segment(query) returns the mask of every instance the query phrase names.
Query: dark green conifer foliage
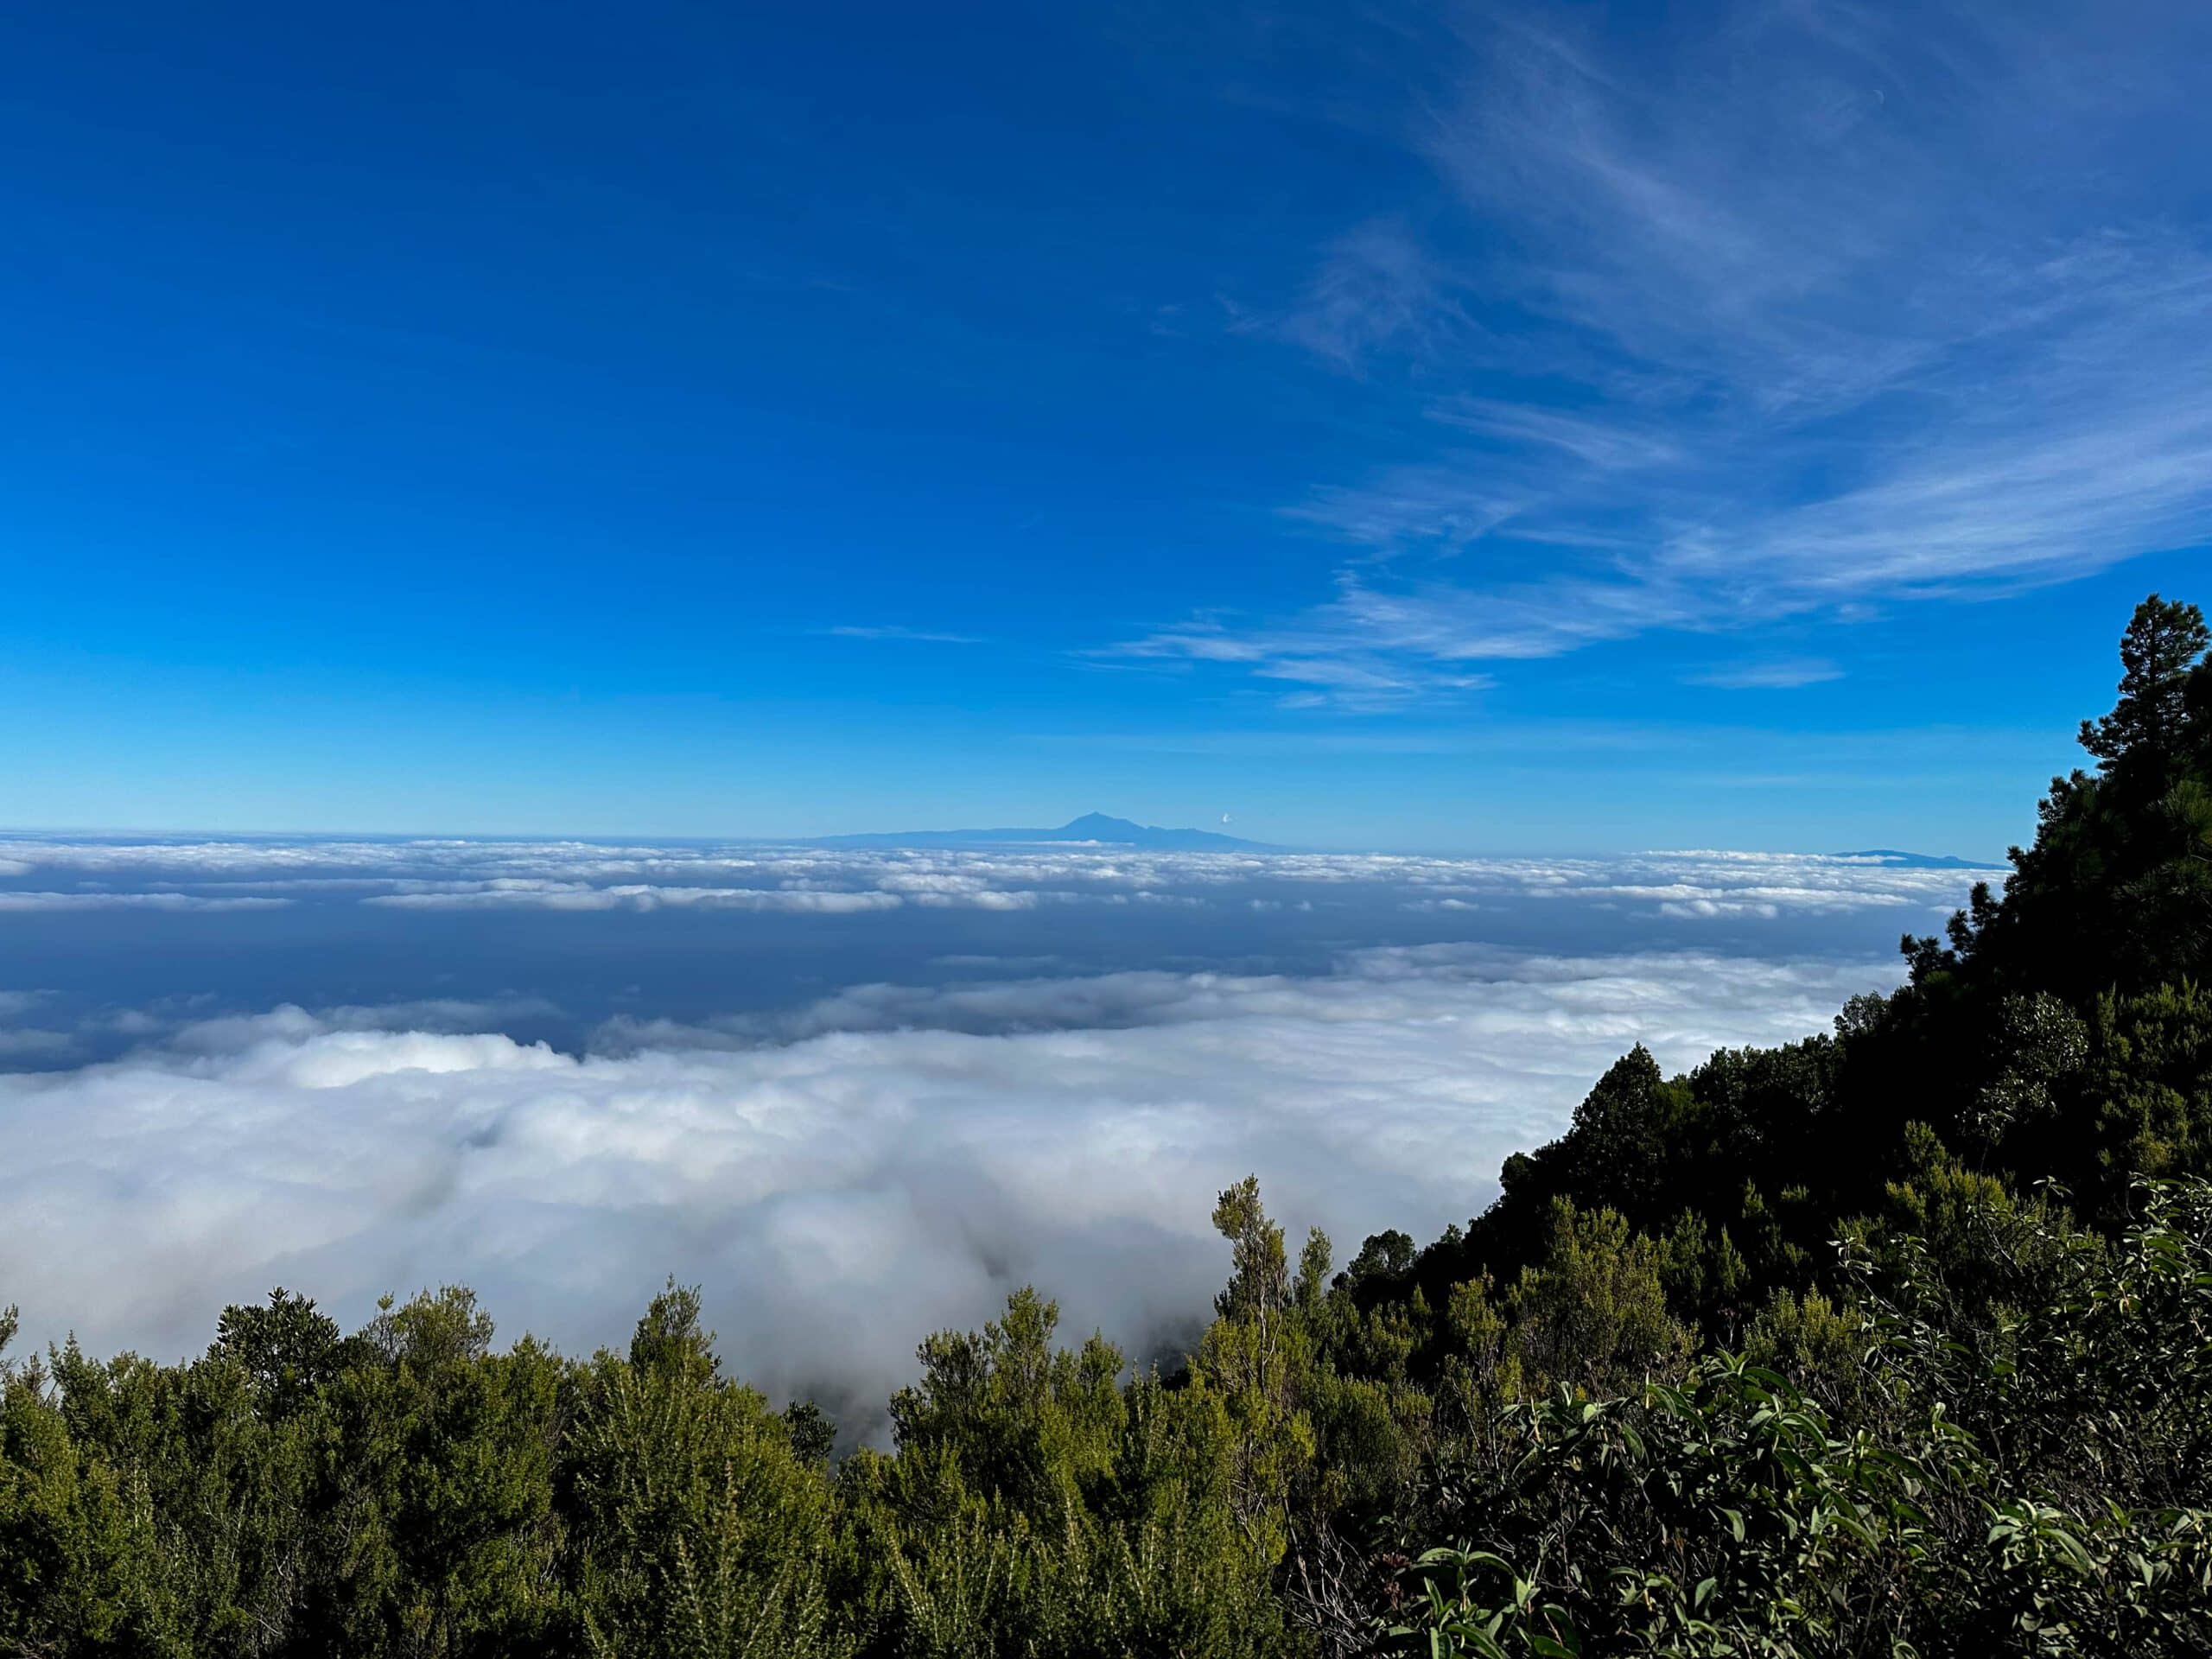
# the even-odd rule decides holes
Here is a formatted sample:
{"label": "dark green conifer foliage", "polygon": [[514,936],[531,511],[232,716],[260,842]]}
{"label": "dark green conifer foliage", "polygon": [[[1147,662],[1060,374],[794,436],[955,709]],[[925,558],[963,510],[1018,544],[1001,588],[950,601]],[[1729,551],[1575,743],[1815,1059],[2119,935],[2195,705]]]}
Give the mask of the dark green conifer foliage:
{"label": "dark green conifer foliage", "polygon": [[2194,604],[2164,601],[2154,593],[2137,607],[2119,647],[2124,671],[2114,709],[2101,716],[2083,721],[2079,740],[2105,772],[2117,774],[2137,767],[2162,775],[2180,757],[2191,710],[2190,682],[2211,638],[2200,609]]}

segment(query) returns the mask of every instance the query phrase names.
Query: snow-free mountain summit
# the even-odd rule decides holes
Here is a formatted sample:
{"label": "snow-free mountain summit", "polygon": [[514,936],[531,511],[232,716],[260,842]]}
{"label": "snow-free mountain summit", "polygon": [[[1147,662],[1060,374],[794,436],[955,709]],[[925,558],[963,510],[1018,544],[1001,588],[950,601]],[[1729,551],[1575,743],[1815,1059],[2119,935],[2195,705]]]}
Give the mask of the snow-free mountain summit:
{"label": "snow-free mountain summit", "polygon": [[1007,828],[864,833],[817,838],[810,844],[841,847],[973,847],[1038,843],[1120,847],[1160,851],[1230,851],[1259,852],[1281,850],[1268,844],[1194,829],[1154,827],[1094,811],[1053,828]]}

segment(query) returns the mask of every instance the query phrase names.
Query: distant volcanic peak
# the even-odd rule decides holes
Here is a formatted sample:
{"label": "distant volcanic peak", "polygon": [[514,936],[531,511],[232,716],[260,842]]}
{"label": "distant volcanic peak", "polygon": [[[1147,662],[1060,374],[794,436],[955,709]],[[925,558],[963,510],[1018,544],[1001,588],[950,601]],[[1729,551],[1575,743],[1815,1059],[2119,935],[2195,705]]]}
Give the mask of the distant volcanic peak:
{"label": "distant volcanic peak", "polygon": [[1053,828],[1010,828],[882,832],[824,837],[817,844],[851,846],[986,846],[1014,843],[1082,843],[1162,851],[1274,851],[1266,844],[1204,830],[1151,826],[1094,810]]}

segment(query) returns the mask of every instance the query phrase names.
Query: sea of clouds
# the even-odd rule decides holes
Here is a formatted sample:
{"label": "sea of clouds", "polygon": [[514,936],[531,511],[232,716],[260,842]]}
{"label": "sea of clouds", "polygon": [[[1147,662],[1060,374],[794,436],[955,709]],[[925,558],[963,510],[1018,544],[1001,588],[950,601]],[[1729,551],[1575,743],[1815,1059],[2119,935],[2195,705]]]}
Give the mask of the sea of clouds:
{"label": "sea of clouds", "polygon": [[[1704,853],[1580,860],[1142,854],[1084,848],[918,852],[556,843],[14,841],[1,842],[0,930],[48,909],[58,929],[102,906],[133,916],[112,945],[208,976],[302,906],[319,912],[318,954],[345,953],[359,916],[410,929],[461,912],[472,938],[516,912],[553,912],[588,937],[625,915],[715,912],[731,949],[776,918],[812,992],[722,1009],[631,997],[557,1044],[527,1035],[560,997],[534,985],[526,940],[483,983],[450,984],[425,951],[419,995],[372,1004],[257,1002],[188,982],[131,1007],[40,985],[41,951],[60,963],[61,932],[1,957],[0,1158],[0,1300],[21,1303],[27,1335],[175,1356],[204,1345],[219,1307],[285,1283],[355,1321],[381,1292],[462,1281],[478,1288],[509,1336],[527,1328],[569,1347],[617,1341],[667,1274],[702,1283],[731,1368],[779,1396],[810,1393],[865,1426],[930,1329],[976,1324],[1027,1281],[1058,1295],[1074,1329],[1103,1328],[1139,1354],[1171,1349],[1196,1325],[1227,1264],[1206,1218],[1217,1189],[1251,1172],[1293,1230],[1323,1225],[1344,1255],[1384,1225],[1426,1236],[1488,1203],[1503,1157],[1556,1135],[1595,1076],[1637,1041],[1680,1067],[1724,1045],[1782,1040],[1823,1028],[1844,997],[1896,980],[1885,945],[1959,901],[1972,874],[1838,858]],[[904,912],[970,912],[1007,950],[943,957],[926,975],[870,978],[867,940]],[[1115,916],[1149,906],[1175,911],[1175,963],[1096,971],[1079,951],[1033,953],[1041,919],[1060,938],[1104,937]],[[1613,946],[1544,951],[1491,936],[1572,909]],[[1808,951],[1787,919],[1816,912],[1858,944]],[[834,973],[802,952],[809,931],[844,930]],[[1267,948],[1286,921],[1319,928],[1271,968]],[[219,952],[194,956],[191,930],[219,928]],[[1192,938],[1215,940],[1219,963],[1190,961]],[[665,948],[700,949],[695,918]]]}
{"label": "sea of clouds", "polygon": [[1647,904],[1669,915],[1779,915],[1784,911],[1955,903],[1963,884],[1959,871],[1913,868],[1875,856],[1696,851],[1605,858],[1506,858],[1316,853],[1147,853],[1078,843],[1046,843],[1000,849],[858,849],[715,844],[629,846],[578,842],[50,840],[0,837],[0,911],[262,908],[340,896],[365,906],[432,910],[643,910],[676,906],[836,914],[912,906],[1006,910],[1057,904],[1192,902],[1254,886],[1324,892],[1349,886],[1404,889],[1398,901],[1411,907],[1475,908],[1484,899],[1555,897]]}

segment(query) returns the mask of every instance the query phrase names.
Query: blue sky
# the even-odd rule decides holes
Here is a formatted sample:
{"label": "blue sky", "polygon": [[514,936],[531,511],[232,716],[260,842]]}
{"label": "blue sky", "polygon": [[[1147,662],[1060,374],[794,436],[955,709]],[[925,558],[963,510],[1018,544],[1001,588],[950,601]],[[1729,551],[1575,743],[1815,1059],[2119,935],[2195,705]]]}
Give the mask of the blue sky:
{"label": "blue sky", "polygon": [[2110,693],[2117,629],[2146,589],[2204,598],[2212,434],[2212,13],[2188,3],[1861,8],[1802,2],[1736,7],[130,7],[18,8],[0,23],[0,823],[18,826],[761,835],[1059,819],[1092,808],[1313,845],[1458,849],[1901,844],[1992,855],[2030,829],[2032,793]]}

